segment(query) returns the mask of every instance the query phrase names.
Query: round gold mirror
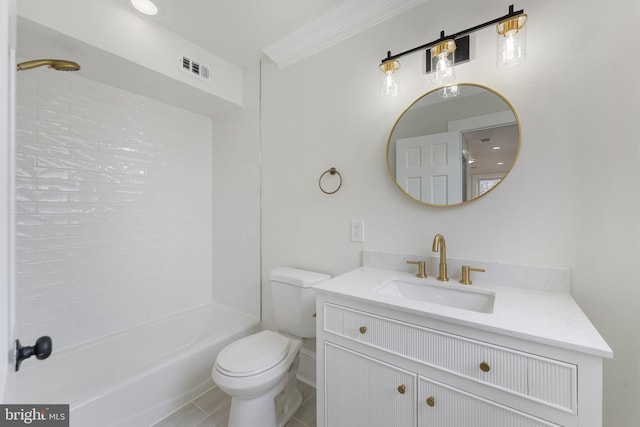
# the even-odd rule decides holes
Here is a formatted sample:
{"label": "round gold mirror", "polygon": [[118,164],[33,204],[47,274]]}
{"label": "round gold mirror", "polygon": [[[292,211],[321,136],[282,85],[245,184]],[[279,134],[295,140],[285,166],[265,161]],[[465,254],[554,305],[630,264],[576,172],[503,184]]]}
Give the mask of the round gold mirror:
{"label": "round gold mirror", "polygon": [[425,204],[440,206],[458,205],[481,197],[494,189],[503,181],[514,165],[520,148],[520,128],[516,112],[506,98],[489,88],[481,85],[467,83],[457,85],[457,96],[451,96],[451,87],[444,96],[442,87],[429,92],[417,99],[399,116],[390,133],[387,146],[387,164],[390,175],[398,187],[411,198]]}

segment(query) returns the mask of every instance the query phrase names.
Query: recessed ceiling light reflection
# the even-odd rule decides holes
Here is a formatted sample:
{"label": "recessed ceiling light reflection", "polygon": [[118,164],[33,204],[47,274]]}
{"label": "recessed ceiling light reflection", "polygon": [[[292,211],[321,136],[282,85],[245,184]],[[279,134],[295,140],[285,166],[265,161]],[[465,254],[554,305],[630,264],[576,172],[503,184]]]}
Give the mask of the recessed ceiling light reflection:
{"label": "recessed ceiling light reflection", "polygon": [[155,15],[158,13],[158,9],[156,5],[150,0],[131,0],[132,5],[140,12],[147,15]]}

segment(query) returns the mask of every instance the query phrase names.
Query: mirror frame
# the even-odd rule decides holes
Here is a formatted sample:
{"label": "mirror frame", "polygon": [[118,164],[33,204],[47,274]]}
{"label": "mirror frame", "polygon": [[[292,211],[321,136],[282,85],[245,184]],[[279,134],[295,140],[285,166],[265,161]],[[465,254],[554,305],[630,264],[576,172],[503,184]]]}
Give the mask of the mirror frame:
{"label": "mirror frame", "polygon": [[500,93],[493,89],[485,85],[474,83],[462,82],[455,85],[458,86],[472,86],[486,90],[496,95],[511,109],[518,127],[518,141],[515,155],[511,164],[498,183],[485,192],[474,198],[460,202],[448,204],[438,204],[430,203],[414,197],[403,189],[397,181],[395,176],[389,163],[389,150],[391,146],[392,138],[394,132],[400,121],[408,110],[421,100],[429,95],[442,90],[445,86],[439,86],[421,95],[408,105],[397,118],[389,134],[386,147],[386,164],[389,175],[397,188],[405,195],[411,199],[424,205],[441,208],[460,206],[477,200],[490,193],[502,183],[509,174],[515,165],[518,159],[522,142],[522,135],[521,124],[517,113],[510,101]]}

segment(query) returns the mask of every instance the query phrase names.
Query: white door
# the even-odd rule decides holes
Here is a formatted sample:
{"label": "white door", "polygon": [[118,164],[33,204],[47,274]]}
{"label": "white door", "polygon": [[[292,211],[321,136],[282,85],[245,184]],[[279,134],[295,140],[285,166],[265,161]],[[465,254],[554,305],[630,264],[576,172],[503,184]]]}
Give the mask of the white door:
{"label": "white door", "polygon": [[450,204],[462,202],[462,155],[461,136],[459,131],[405,138],[396,140],[396,180],[401,187],[414,198],[433,204]]}
{"label": "white door", "polygon": [[10,288],[12,273],[10,252],[11,254],[12,231],[11,222],[12,192],[11,188],[13,168],[12,149],[14,138],[13,112],[15,64],[14,48],[12,44],[15,18],[15,12],[9,0],[0,0],[0,65],[0,109],[0,352],[3,356],[0,361],[0,402],[4,402],[5,385],[6,377],[12,366],[6,356],[12,347],[11,314]]}
{"label": "white door", "polygon": [[325,342],[325,427],[416,427],[416,375],[412,373],[333,344]]}

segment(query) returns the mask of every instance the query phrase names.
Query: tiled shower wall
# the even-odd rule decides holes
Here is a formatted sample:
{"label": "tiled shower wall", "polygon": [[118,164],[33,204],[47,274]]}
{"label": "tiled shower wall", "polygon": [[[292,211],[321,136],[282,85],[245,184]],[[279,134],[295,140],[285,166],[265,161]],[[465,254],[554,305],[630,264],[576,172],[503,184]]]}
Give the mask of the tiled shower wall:
{"label": "tiled shower wall", "polygon": [[212,132],[210,119],[82,78],[80,73],[64,73],[42,69],[18,73],[17,91],[16,192],[16,336],[29,345],[40,335],[51,335],[58,350],[163,317],[211,301],[212,287]]}

